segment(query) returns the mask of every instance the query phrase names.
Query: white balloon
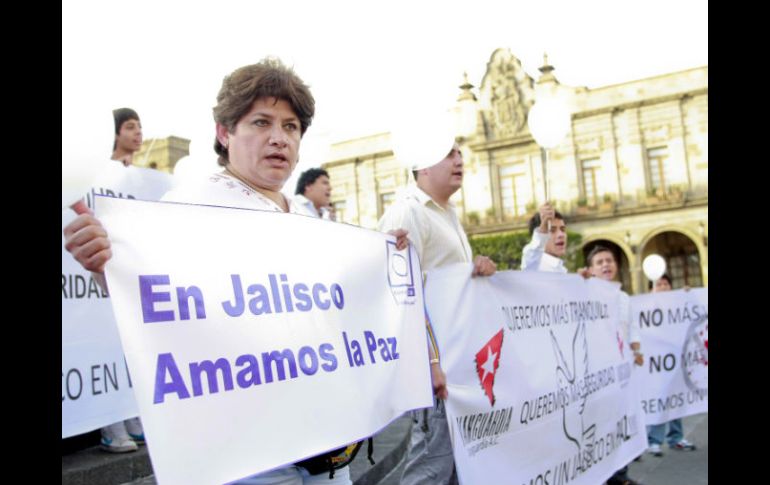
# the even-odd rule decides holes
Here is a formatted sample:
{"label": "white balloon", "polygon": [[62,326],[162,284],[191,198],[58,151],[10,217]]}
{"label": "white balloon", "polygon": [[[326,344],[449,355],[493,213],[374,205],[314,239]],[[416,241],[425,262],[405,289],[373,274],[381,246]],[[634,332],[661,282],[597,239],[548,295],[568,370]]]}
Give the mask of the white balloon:
{"label": "white balloon", "polygon": [[644,273],[649,280],[654,282],[661,278],[666,269],[666,262],[662,257],[656,254],[651,254],[643,260],[642,268]]}
{"label": "white balloon", "polygon": [[419,170],[430,167],[440,162],[449,154],[455,141],[455,129],[449,114],[444,112],[432,113],[421,112],[409,116],[405,115],[398,119],[391,132],[392,149],[396,158],[402,165],[410,170]]}
{"label": "white balloon", "polygon": [[531,133],[538,145],[544,148],[550,149],[560,144],[570,129],[570,115],[563,103],[556,99],[547,98],[536,101],[530,110],[528,116],[528,125]]}
{"label": "white balloon", "polygon": [[216,156],[212,149],[210,155],[202,155],[197,152],[197,144],[196,151],[193,151],[193,142],[191,141],[188,148],[189,154],[179,159],[176,163],[173,170],[174,180],[174,184],[177,185],[185,180],[193,178],[201,178],[221,170],[216,160]]}

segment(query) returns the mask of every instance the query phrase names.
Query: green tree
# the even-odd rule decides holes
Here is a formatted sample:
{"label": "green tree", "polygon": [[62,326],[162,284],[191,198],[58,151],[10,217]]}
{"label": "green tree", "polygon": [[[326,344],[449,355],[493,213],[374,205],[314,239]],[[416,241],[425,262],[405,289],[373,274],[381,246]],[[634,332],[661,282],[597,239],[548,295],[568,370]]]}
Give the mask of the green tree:
{"label": "green tree", "polygon": [[[532,239],[527,231],[519,231],[510,233],[491,235],[476,235],[468,238],[474,255],[484,255],[489,257],[497,264],[498,270],[514,269],[518,271],[521,267],[521,259],[523,248]],[[565,265],[571,273],[584,265],[584,256],[580,249],[582,237],[579,233],[568,231],[568,250],[565,260]]]}

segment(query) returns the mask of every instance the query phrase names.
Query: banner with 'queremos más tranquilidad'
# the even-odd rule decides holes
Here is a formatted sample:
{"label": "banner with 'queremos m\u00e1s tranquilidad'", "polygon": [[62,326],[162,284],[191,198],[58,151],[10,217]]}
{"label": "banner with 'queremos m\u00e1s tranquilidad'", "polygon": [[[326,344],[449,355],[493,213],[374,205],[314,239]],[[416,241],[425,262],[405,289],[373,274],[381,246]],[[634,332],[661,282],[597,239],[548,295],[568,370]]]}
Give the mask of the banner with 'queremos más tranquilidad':
{"label": "banner with 'queremos m\u00e1s tranquilidad'", "polygon": [[632,364],[629,346],[623,343],[618,323],[620,286],[604,281],[554,273],[503,271],[489,277],[471,277],[471,265],[458,265],[428,272],[425,284],[427,310],[441,353],[441,363],[447,375],[448,390],[447,411],[458,474],[463,485],[543,483],[600,484],[646,449],[644,418],[639,403],[638,368]]}

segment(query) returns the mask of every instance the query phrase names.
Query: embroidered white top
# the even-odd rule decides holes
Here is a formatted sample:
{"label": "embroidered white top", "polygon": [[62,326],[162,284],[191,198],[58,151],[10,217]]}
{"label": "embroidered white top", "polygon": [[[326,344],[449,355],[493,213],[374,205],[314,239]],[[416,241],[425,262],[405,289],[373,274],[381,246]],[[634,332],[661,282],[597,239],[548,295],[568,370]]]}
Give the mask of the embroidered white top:
{"label": "embroidered white top", "polygon": [[[242,208],[283,212],[282,208],[269,198],[245,184],[236,178],[226,173],[215,173],[202,178],[195,178],[187,180],[165,194],[161,200],[164,201]],[[304,214],[305,213],[288,199],[287,200],[290,213]]]}

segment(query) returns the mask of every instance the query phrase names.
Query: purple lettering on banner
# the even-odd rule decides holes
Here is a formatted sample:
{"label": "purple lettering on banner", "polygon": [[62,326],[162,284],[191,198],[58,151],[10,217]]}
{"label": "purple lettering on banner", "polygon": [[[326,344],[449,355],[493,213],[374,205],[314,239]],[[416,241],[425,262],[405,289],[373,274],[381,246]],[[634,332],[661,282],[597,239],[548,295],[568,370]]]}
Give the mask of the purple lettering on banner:
{"label": "purple lettering on banner", "polygon": [[365,340],[366,340],[367,349],[369,350],[371,362],[376,363],[374,356],[374,352],[377,348],[376,340],[373,332],[366,330],[368,331],[364,331]]}
{"label": "purple lettering on banner", "polygon": [[222,306],[225,312],[230,316],[236,317],[241,315],[244,310],[244,304],[243,293],[240,276],[236,274],[232,274],[231,279],[233,287],[234,295],[233,303],[226,301],[222,301]]}
{"label": "purple lettering on banner", "polygon": [[191,286],[187,288],[177,287],[177,299],[179,303],[180,320],[190,320],[189,302],[189,298],[192,298],[195,306],[197,319],[205,319],[206,317],[205,307],[201,290],[195,286]]}
{"label": "purple lettering on banner", "polygon": [[315,283],[312,290],[313,299],[317,307],[322,310],[327,310],[331,307],[331,303],[329,299],[323,300],[320,298],[319,293],[324,293],[328,294],[328,290],[324,285],[320,283]]}
{"label": "purple lettering on banner", "polygon": [[277,281],[274,274],[269,274],[268,276],[272,293],[274,306],[276,313],[282,313],[283,309],[281,302],[280,294],[279,294]]}
{"label": "purple lettering on banner", "polygon": [[173,310],[161,311],[155,311],[154,306],[155,302],[166,302],[171,301],[171,296],[169,292],[153,292],[153,285],[170,285],[170,280],[168,275],[139,275],[139,281],[143,318],[144,323],[150,323],[170,321],[175,319]]}
{"label": "purple lettering on banner", "polygon": [[[171,353],[164,353],[158,355],[156,370],[155,388],[154,397],[154,404],[163,403],[167,393],[177,393],[178,399],[185,399],[191,397],[186,387],[182,377]],[[166,375],[167,371],[171,378],[171,382],[166,382]]]}
{"label": "purple lettering on banner", "polygon": [[226,358],[219,358],[214,362],[206,360],[196,363],[189,364],[190,373],[194,396],[199,396],[203,394],[202,383],[202,374],[206,374],[210,395],[219,392],[219,386],[217,378],[218,371],[221,371],[224,390],[228,391],[233,389],[232,371],[229,362]]}
{"label": "purple lettering on banner", "polygon": [[344,305],[344,297],[341,286],[335,283],[333,283],[330,288],[331,295],[333,303],[338,309],[342,309]]}
{"label": "purple lettering on banner", "polygon": [[296,304],[296,308],[301,311],[310,311],[312,308],[312,301],[310,297],[307,293],[309,289],[304,283],[299,283],[294,286],[293,292],[295,299],[299,301]]}
{"label": "purple lettering on banner", "polygon": [[313,348],[309,346],[303,346],[299,351],[298,355],[298,359],[302,372],[306,375],[311,375],[315,374],[318,370],[318,357]]}
{"label": "purple lettering on banner", "polygon": [[[319,354],[321,358],[327,362],[321,366],[325,371],[330,372],[336,370],[338,365],[336,357],[332,352],[334,348],[330,343],[324,343],[319,346]],[[352,361],[351,366],[352,368]],[[348,352],[349,355],[349,349]]]}

